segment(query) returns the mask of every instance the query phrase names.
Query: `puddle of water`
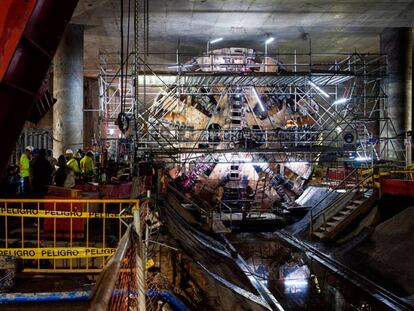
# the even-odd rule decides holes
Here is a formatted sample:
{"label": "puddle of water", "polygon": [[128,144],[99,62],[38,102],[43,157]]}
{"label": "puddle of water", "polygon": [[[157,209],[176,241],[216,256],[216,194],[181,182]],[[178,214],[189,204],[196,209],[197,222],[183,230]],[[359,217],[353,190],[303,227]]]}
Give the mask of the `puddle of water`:
{"label": "puddle of water", "polygon": [[229,236],[230,240],[246,261],[258,279],[267,287],[286,310],[358,310],[363,311],[385,309],[377,306],[358,289],[337,279],[337,277],[316,263],[311,261],[305,254],[279,242],[274,236],[267,234],[240,233]]}

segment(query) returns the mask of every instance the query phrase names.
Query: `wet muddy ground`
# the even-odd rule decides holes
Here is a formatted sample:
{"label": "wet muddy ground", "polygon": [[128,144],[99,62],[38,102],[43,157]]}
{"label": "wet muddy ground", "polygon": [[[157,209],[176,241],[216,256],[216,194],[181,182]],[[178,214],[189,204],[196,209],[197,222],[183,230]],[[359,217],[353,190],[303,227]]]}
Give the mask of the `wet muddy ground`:
{"label": "wet muddy ground", "polygon": [[341,280],[334,274],[310,259],[304,253],[281,242],[273,234],[257,233],[240,233],[227,236],[236,248],[245,259],[256,275],[268,288],[286,310],[388,310],[383,306],[379,305],[359,289],[343,280]]}
{"label": "wet muddy ground", "polygon": [[[235,233],[227,236],[236,249],[246,261],[256,276],[270,291],[281,304],[285,310],[380,310],[388,310],[383,306],[378,304],[354,286],[338,278],[338,276],[308,258],[306,254],[278,240],[276,236],[270,233]],[[26,276],[17,280],[15,292],[32,292],[88,290],[93,282],[82,276],[66,276],[49,276],[45,278]],[[224,287],[204,275],[203,279],[208,283],[204,287],[209,291],[208,295],[213,296],[203,302],[206,308],[196,309],[197,310],[264,310],[257,305],[241,298],[231,290]],[[87,302],[60,302],[56,303],[16,304],[0,305],[0,310],[14,311],[19,310],[28,310],[32,311],[41,310],[52,311],[69,310],[74,311],[87,310]],[[199,270],[198,266],[194,265],[193,269]],[[163,271],[168,268],[164,266]],[[190,274],[194,276],[194,271]]]}

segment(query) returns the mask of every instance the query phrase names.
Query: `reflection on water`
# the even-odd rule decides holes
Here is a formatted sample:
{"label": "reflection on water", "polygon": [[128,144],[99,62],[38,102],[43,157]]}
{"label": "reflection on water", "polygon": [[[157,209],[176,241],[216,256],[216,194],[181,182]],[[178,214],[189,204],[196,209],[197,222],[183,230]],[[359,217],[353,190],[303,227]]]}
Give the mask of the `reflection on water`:
{"label": "reflection on water", "polygon": [[275,237],[262,234],[252,234],[240,233],[229,237],[236,248],[244,258],[257,278],[263,284],[272,292],[286,310],[370,310],[370,304],[362,297],[362,293],[355,294],[355,288],[351,288],[337,280],[336,276],[325,270],[320,266],[313,262],[303,253],[288,247],[277,241]]}
{"label": "reflection on water", "polygon": [[296,263],[288,263],[281,266],[279,270],[279,273],[284,285],[284,293],[287,294],[305,292],[307,291],[308,284],[308,280],[310,276],[310,271],[307,265],[299,265]]}

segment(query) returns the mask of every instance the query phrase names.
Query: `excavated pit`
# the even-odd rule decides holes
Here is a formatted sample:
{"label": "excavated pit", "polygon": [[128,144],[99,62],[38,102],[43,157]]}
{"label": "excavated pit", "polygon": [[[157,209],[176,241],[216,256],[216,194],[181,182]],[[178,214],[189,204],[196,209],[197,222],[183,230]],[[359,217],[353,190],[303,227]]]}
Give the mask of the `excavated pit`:
{"label": "excavated pit", "polygon": [[388,310],[385,306],[376,301],[352,284],[340,278],[334,273],[309,258],[305,253],[286,244],[270,233],[238,233],[229,236],[230,241],[245,259],[256,274],[275,296],[286,310]]}

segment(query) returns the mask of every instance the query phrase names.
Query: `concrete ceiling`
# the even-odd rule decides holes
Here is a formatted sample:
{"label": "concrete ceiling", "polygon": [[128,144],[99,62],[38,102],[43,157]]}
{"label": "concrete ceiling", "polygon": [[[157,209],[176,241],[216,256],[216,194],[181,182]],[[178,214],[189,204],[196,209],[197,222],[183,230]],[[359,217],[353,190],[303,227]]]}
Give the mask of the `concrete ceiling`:
{"label": "concrete ceiling", "polygon": [[[243,46],[263,50],[265,37],[274,36],[275,40],[269,47],[270,52],[292,53],[295,49],[299,52],[307,52],[309,47],[308,38],[312,39],[312,51],[317,52],[352,52],[356,49],[360,52],[379,52],[379,33],[386,27],[414,27],[414,1],[398,1],[348,0],[344,1],[308,0],[250,0],[205,0],[173,1],[149,0],[149,47],[150,53],[168,52],[173,54],[156,58],[174,61],[178,41],[180,41],[180,52],[197,55],[204,51],[207,39],[219,37],[226,38],[216,47]],[[86,25],[85,34],[85,66],[86,74],[94,74],[99,63],[98,52],[120,52],[120,0],[81,0],[72,19],[72,23]],[[126,13],[129,0],[124,0]]]}

